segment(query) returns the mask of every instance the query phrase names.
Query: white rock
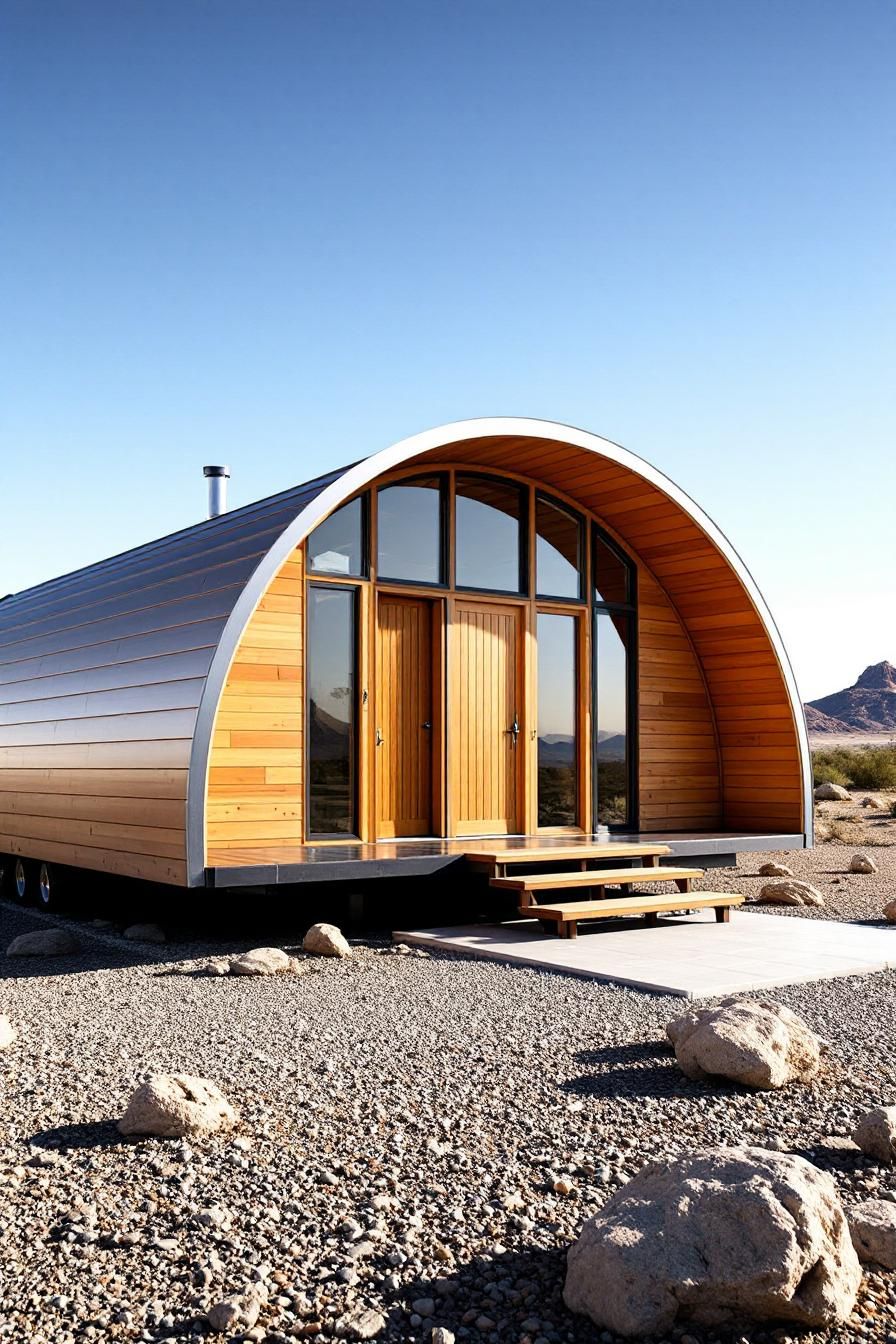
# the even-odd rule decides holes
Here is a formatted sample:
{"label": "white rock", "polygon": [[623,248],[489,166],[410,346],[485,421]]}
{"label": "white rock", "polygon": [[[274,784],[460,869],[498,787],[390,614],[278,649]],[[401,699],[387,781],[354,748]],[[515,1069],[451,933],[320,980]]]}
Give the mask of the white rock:
{"label": "white rock", "polygon": [[814,793],[814,797],[816,801],[851,801],[851,796],[847,789],[831,782],[825,782],[815,788]]}
{"label": "white rock", "polygon": [[386,1322],[385,1317],[373,1309],[367,1309],[345,1314],[336,1321],[336,1333],[349,1339],[362,1340],[375,1338],[385,1328]]}
{"label": "white rock", "polygon": [[879,1199],[870,1199],[850,1210],[847,1215],[852,1241],[861,1262],[878,1264],[888,1269],[896,1269],[896,1204]]}
{"label": "white rock", "polygon": [[303,951],[317,955],[346,958],[352,956],[352,949],[337,926],[325,923],[317,923],[310,927],[303,940]]}
{"label": "white rock", "polygon": [[244,1294],[234,1294],[216,1303],[207,1313],[207,1319],[212,1330],[219,1333],[232,1332],[239,1328],[244,1330],[253,1328],[258,1318],[261,1303],[257,1295],[251,1291]]}
{"label": "white rock", "polygon": [[165,933],[157,923],[138,923],[125,928],[122,936],[129,941],[163,944],[167,941]]}
{"label": "white rock", "polygon": [[887,922],[896,924],[896,898],[886,904],[883,908],[883,915]]}
{"label": "white rock", "polygon": [[5,1049],[12,1045],[17,1039],[17,1032],[6,1015],[0,1014],[0,1049]]}
{"label": "white rock", "polygon": [[765,862],[759,869],[759,875],[766,877],[784,878],[793,876],[793,870],[786,865],[775,862]]}
{"label": "white rock", "polygon": [[785,879],[771,882],[764,885],[759,894],[758,901],[763,903],[791,905],[824,906],[824,898],[822,893],[808,883],[794,879]]}
{"label": "white rock", "polygon": [[850,873],[865,874],[869,874],[877,872],[877,863],[871,856],[862,852],[854,854],[850,862],[849,869]]}
{"label": "white rock", "polygon": [[431,1330],[430,1337],[430,1344],[455,1344],[455,1336],[453,1332],[444,1327],[436,1327]]}
{"label": "white rock", "polygon": [[816,1075],[820,1066],[821,1042],[800,1017],[787,1008],[771,1001],[729,998],[714,1007],[690,1010],[669,1023],[666,1030],[682,1071],[692,1079],[722,1077],[757,1089],[775,1089],[795,1081],[807,1081]]}
{"label": "white rock", "polygon": [[48,956],[69,955],[80,951],[80,945],[74,936],[63,928],[48,927],[19,935],[7,947],[7,956]]}
{"label": "white rock", "polygon": [[679,1316],[687,1325],[716,1326],[737,1319],[793,1322],[807,1326],[826,1326],[850,1318],[862,1275],[833,1179],[801,1158],[754,1148],[722,1148],[703,1150],[647,1165],[586,1224],[569,1254],[564,1299],[570,1310],[588,1315],[597,1326],[628,1338],[669,1332]]}
{"label": "white rock", "polygon": [[230,974],[254,976],[275,974],[292,970],[292,958],[280,948],[272,947],[259,947],[230,960],[229,966]]}
{"label": "white rock", "polygon": [[852,1135],[854,1141],[865,1154],[881,1164],[896,1164],[896,1106],[874,1108],[861,1117]]}
{"label": "white rock", "polygon": [[208,1080],[184,1074],[153,1074],[132,1093],[124,1115],[117,1126],[123,1135],[154,1135],[162,1137],[182,1137],[195,1134],[205,1134],[229,1128],[238,1120],[236,1112],[218,1088]]}

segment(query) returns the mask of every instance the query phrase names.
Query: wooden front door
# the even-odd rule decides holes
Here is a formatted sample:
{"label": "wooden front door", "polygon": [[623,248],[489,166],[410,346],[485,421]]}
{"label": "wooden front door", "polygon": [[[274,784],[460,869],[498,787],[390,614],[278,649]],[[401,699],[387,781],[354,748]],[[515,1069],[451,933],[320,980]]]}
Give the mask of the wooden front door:
{"label": "wooden front door", "polygon": [[433,697],[432,692],[433,604],[427,600],[379,594],[378,603],[376,663],[376,742],[375,751],[377,839],[433,834]]}
{"label": "wooden front door", "polygon": [[516,606],[459,599],[455,603],[451,626],[451,697],[448,726],[453,831],[458,835],[520,833],[521,827],[523,736],[522,729],[522,609]]}

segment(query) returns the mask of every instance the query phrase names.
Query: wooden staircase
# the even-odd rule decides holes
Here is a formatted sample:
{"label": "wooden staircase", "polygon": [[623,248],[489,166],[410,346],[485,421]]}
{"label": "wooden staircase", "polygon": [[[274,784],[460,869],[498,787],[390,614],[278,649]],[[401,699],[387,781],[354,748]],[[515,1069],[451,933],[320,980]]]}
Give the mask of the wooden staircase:
{"label": "wooden staircase", "polygon": [[[676,910],[714,908],[717,922],[728,922],[730,907],[740,905],[744,898],[736,894],[716,892],[691,893],[692,880],[705,876],[701,869],[660,865],[659,859],[671,852],[667,845],[604,843],[472,850],[465,853],[469,864],[488,870],[491,887],[519,892],[519,914],[538,919],[545,932],[556,930],[561,937],[576,938],[580,921],[629,915],[644,916],[648,923],[656,923],[659,913]],[[621,889],[644,883],[675,883],[676,893],[625,892]],[[538,900],[547,893],[587,891],[595,893],[592,899]],[[617,859],[641,860],[639,866],[615,867]],[[606,887],[620,889],[607,896]],[[523,866],[540,871],[519,872]]]}

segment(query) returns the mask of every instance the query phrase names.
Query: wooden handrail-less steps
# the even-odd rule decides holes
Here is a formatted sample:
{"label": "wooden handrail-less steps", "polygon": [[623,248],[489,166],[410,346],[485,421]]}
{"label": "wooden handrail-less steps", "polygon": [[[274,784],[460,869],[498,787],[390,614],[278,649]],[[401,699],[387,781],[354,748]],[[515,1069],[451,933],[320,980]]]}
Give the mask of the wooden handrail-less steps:
{"label": "wooden handrail-less steps", "polygon": [[744,897],[737,894],[710,892],[690,893],[684,903],[676,895],[656,895],[636,894],[607,898],[601,901],[566,902],[529,908],[520,912],[529,915],[536,913],[544,928],[551,922],[556,926],[559,937],[576,938],[578,921],[630,915],[645,916],[647,923],[656,923],[658,914],[685,908],[689,910],[709,908],[714,909],[717,923],[728,923],[730,909],[743,903]]}
{"label": "wooden handrail-less steps", "polygon": [[618,859],[641,859],[646,866],[656,867],[660,858],[671,853],[670,846],[662,844],[618,842],[598,843],[593,844],[525,846],[517,848],[486,848],[465,850],[464,855],[467,864],[490,868],[494,877],[504,877],[508,868],[524,865],[536,865],[577,862],[584,872],[589,864],[598,861],[614,861]]}

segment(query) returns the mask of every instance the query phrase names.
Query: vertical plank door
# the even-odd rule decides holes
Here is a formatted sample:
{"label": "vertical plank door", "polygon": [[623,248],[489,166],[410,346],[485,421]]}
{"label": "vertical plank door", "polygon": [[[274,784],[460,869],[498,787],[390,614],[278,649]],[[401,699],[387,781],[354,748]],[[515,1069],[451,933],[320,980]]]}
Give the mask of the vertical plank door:
{"label": "vertical plank door", "polygon": [[433,773],[432,750],[432,606],[431,601],[380,594],[378,601],[376,665],[376,745],[374,749],[377,809],[377,838],[392,838],[432,834]]}
{"label": "vertical plank door", "polygon": [[517,606],[458,599],[455,604],[451,629],[452,690],[448,727],[451,761],[452,812],[456,835],[520,833],[521,782],[524,745],[521,666],[523,609]]}

